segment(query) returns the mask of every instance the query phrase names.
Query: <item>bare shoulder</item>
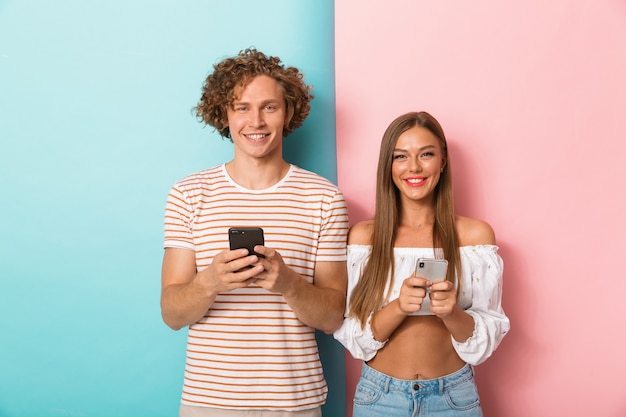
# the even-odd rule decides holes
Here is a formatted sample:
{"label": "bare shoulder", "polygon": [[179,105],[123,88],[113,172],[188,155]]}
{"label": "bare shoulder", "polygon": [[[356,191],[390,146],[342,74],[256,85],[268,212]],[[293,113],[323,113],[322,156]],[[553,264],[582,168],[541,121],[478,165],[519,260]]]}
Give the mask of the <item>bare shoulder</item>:
{"label": "bare shoulder", "polygon": [[371,238],[373,230],[373,220],[368,220],[357,223],[351,227],[348,236],[348,244],[365,245],[371,244]]}
{"label": "bare shoulder", "polygon": [[493,228],[487,223],[479,219],[475,219],[461,216],[457,216],[456,222],[457,230],[459,237],[460,245],[464,246],[483,245],[496,244],[495,234]]}

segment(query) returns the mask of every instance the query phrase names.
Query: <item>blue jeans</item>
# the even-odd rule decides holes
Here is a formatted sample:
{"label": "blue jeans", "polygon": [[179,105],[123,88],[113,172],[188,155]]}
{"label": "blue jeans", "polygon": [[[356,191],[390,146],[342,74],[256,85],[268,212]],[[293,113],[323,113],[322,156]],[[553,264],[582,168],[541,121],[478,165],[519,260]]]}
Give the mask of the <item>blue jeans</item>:
{"label": "blue jeans", "polygon": [[353,417],[420,417],[429,416],[452,417],[479,417],[483,416],[472,367],[466,364],[463,368],[453,373],[439,378],[426,380],[403,380],[394,378],[377,371],[363,363],[362,373],[355,392],[353,411]]}

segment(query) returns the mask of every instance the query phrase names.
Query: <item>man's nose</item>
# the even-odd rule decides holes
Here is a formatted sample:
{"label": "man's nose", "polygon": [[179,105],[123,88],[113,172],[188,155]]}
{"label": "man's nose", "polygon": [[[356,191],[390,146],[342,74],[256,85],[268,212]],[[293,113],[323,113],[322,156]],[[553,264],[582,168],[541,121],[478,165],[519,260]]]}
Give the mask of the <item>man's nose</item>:
{"label": "man's nose", "polygon": [[251,125],[255,127],[261,126],[265,125],[263,112],[260,110],[256,110],[251,113],[252,118],[251,121]]}

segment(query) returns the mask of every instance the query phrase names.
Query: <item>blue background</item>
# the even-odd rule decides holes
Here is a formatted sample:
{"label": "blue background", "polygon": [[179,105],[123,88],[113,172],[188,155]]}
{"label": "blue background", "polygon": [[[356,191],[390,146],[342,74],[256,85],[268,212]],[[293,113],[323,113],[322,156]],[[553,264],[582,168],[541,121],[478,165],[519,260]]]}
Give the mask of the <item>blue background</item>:
{"label": "blue background", "polygon": [[[159,304],[163,214],[166,194],[173,183],[186,175],[231,159],[233,145],[196,121],[191,109],[199,100],[201,84],[216,62],[251,46],[302,69],[315,94],[311,115],[302,128],[285,139],[286,159],[336,182],[333,24],[333,1],[327,0],[148,1],[144,0],[99,2],[73,1],[0,0],[0,205],[2,212],[0,219],[0,416],[177,416],[184,367],[186,331],[172,332],[161,320]],[[345,415],[345,381],[343,348],[329,336],[319,335],[330,392],[325,416]]]}

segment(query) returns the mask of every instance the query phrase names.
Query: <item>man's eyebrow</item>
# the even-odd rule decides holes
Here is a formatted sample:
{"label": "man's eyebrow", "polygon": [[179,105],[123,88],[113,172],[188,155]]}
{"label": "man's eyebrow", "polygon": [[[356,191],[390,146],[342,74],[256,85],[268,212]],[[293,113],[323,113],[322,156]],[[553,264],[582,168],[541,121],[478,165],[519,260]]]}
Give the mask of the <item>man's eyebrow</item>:
{"label": "man's eyebrow", "polygon": [[[260,102],[261,105],[264,105],[270,103],[279,103],[282,101],[278,99],[268,99]],[[233,101],[233,104],[242,104],[247,105],[251,104],[250,102],[238,100]]]}

